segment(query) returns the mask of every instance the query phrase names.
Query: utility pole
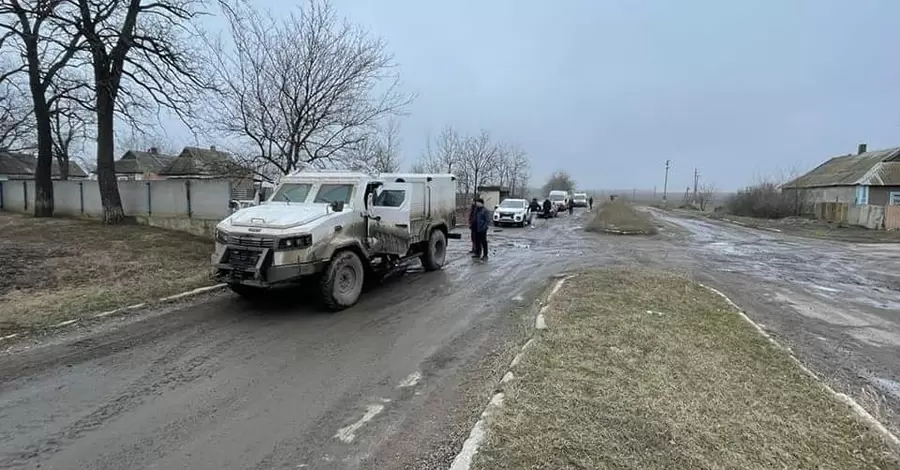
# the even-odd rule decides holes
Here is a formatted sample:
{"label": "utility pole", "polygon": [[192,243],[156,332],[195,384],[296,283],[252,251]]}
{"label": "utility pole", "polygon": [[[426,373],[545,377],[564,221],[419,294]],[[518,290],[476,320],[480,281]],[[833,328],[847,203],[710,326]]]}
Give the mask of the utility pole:
{"label": "utility pole", "polygon": [[665,174],[665,178],[664,183],[663,196],[662,200],[664,205],[666,204],[667,200],[667,187],[668,175],[670,167],[670,160],[666,159]]}
{"label": "utility pole", "polygon": [[699,170],[695,167],[694,174],[694,179],[693,190],[692,203],[695,203],[697,200],[698,186],[699,176]]}

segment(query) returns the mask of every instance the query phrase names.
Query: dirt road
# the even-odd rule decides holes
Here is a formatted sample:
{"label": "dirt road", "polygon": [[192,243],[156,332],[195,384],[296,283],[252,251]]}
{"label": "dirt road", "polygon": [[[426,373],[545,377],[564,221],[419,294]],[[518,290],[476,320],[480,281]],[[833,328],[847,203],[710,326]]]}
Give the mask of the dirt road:
{"label": "dirt road", "polygon": [[296,299],[282,299],[267,306],[251,305],[230,294],[217,295],[173,311],[148,313],[71,333],[56,340],[0,355],[0,468],[89,469],[154,468],[224,469],[229,468],[446,468],[512,357],[508,352],[527,332],[524,308],[550,276],[580,263],[618,257],[611,245],[599,245],[579,228],[585,218],[583,210],[574,217],[538,222],[536,228],[506,228],[490,235],[492,260],[485,264],[471,261],[466,240],[452,244],[449,264],[441,273],[412,272],[374,288],[353,308],[335,315],[317,312]]}
{"label": "dirt road", "polygon": [[835,388],[854,397],[896,432],[900,432],[900,349],[900,244],[852,244],[794,237],[721,223],[672,216],[656,211],[656,216],[688,232],[688,242],[670,258],[694,270],[696,275],[724,291],[746,310],[749,315]]}

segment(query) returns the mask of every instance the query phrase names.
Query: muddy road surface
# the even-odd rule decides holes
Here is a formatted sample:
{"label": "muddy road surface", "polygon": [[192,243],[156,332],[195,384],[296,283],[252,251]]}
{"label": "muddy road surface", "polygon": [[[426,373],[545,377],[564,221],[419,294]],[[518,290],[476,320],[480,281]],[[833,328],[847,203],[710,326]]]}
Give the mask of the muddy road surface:
{"label": "muddy road surface", "polygon": [[900,244],[857,244],[800,238],[723,223],[679,217],[655,211],[657,217],[687,233],[686,239],[670,258],[694,270],[694,275],[723,291],[746,310],[749,316],[795,354],[834,388],[853,397],[895,432],[900,432]]}
{"label": "muddy road surface", "polygon": [[525,312],[552,275],[574,267],[620,257],[624,251],[582,232],[585,214],[582,210],[574,216],[536,222],[536,227],[502,229],[490,234],[491,258],[486,264],[469,259],[467,237],[452,242],[447,264],[442,272],[426,273],[413,269],[366,292],[357,307],[332,315],[304,306],[303,293],[255,306],[227,292],[169,312],[139,314],[53,339],[10,350],[0,356],[0,468],[85,469],[189,468],[194,469],[311,468],[447,468],[512,357],[513,348],[530,332]]}

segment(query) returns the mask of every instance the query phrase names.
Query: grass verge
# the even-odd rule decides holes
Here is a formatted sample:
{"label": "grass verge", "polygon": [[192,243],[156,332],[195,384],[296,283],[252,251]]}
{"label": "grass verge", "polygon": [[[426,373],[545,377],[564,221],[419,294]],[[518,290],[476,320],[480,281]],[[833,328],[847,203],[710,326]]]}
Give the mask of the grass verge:
{"label": "grass verge", "polygon": [[477,469],[669,469],[674,468],[741,469],[900,469],[897,457],[883,441],[855,418],[847,406],[834,400],[820,385],[796,367],[788,355],[763,338],[721,299],[698,285],[673,274],[634,270],[608,270],[582,274],[568,281],[554,299],[547,314],[548,328],[526,352],[514,371],[517,379],[505,386],[504,406],[489,418],[486,442],[474,459]]}
{"label": "grass verge", "polygon": [[658,230],[654,224],[652,216],[648,212],[639,211],[627,202],[619,200],[607,202],[599,206],[585,227],[587,231],[621,234],[649,235],[656,234]]}
{"label": "grass verge", "polygon": [[0,296],[0,334],[36,329],[81,315],[153,300],[195,288],[212,284],[209,271],[210,240],[188,234],[139,225],[108,226],[89,221],[57,218],[40,219],[14,214],[0,213]]}

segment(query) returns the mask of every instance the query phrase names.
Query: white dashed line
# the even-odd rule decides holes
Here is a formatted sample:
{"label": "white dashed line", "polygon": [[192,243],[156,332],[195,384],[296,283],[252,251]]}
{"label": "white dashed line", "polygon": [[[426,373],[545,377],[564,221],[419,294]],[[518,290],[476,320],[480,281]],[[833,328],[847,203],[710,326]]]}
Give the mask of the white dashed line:
{"label": "white dashed line", "polygon": [[352,443],[356,436],[355,433],[364,425],[371,420],[382,411],[384,410],[384,405],[378,404],[373,405],[369,405],[366,412],[359,420],[352,424],[338,430],[334,437],[345,443]]}
{"label": "white dashed line", "polygon": [[69,320],[61,322],[51,326],[54,328],[62,327],[70,325],[76,323],[77,319],[71,319],[73,320]]}
{"label": "white dashed line", "polygon": [[422,377],[421,373],[419,371],[415,371],[407,376],[404,380],[399,383],[398,388],[405,388],[412,387],[418,384]]}

